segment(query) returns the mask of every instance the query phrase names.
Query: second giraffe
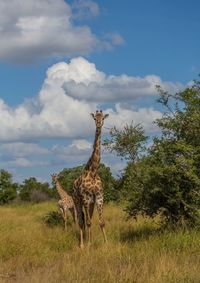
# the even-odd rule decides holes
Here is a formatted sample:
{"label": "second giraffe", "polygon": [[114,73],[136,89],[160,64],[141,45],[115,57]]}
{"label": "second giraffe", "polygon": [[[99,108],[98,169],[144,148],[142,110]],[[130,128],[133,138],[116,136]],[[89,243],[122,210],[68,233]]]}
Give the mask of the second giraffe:
{"label": "second giraffe", "polygon": [[58,179],[58,175],[56,174],[52,174],[51,177],[52,177],[52,181],[55,183],[57,191],[60,197],[60,199],[58,202],[58,206],[62,214],[64,220],[65,228],[66,230],[67,218],[67,211],[70,211],[72,215],[74,222],[76,223],[77,216],[76,213],[75,204],[74,206],[73,198],[69,195],[68,194],[62,187]]}

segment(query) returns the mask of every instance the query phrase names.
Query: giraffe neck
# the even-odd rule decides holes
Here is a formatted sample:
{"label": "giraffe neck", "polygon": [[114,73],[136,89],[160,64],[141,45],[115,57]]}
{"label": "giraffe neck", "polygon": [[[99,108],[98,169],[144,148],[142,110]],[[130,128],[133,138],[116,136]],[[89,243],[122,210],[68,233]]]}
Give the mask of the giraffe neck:
{"label": "giraffe neck", "polygon": [[95,176],[98,170],[100,162],[101,150],[101,128],[99,129],[96,128],[95,138],[93,146],[93,151],[91,156],[86,165],[85,169],[91,171],[93,174]]}
{"label": "giraffe neck", "polygon": [[56,188],[59,195],[61,199],[65,198],[68,194],[67,193],[62,187],[59,181],[57,179],[56,184]]}

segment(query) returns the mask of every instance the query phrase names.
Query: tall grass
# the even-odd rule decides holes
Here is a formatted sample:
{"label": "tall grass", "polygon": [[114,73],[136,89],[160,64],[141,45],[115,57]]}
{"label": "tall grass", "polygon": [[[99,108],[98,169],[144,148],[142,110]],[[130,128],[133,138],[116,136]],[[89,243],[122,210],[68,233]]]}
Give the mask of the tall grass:
{"label": "tall grass", "polygon": [[196,283],[200,282],[200,232],[196,230],[180,230],[175,232],[168,230],[162,231],[159,227],[159,222],[153,221],[149,219],[141,218],[137,221],[125,221],[125,216],[122,209],[114,205],[109,205],[105,207],[105,215],[107,234],[109,242],[106,246],[103,242],[103,238],[99,230],[97,217],[95,212],[92,228],[93,234],[93,242],[91,246],[86,246],[83,251],[78,248],[78,230],[71,221],[68,225],[66,232],[61,226],[49,227],[43,223],[42,219],[48,212],[57,208],[53,202],[33,205],[8,206],[0,207],[0,282],[45,282],[89,282],[132,282],[151,283],[164,282],[168,283],[185,282],[192,282]]}

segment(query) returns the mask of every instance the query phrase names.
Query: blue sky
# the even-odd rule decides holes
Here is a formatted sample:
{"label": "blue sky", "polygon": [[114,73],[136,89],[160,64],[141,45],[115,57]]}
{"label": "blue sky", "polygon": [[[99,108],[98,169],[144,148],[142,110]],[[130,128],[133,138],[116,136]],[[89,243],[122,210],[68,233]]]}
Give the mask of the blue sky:
{"label": "blue sky", "polygon": [[[152,124],[153,120],[161,116],[162,110],[155,103],[156,93],[154,84],[160,84],[164,89],[173,92],[181,89],[198,76],[200,68],[199,54],[200,44],[199,32],[200,28],[200,2],[196,0],[188,1],[173,0],[165,1],[158,0],[146,1],[125,0],[121,1],[100,1],[84,0],[70,1],[58,0],[54,1],[24,0],[0,1],[0,34],[1,38],[0,55],[0,117],[2,124],[0,136],[0,167],[12,172],[15,180],[20,181],[31,176],[35,176],[41,180],[49,180],[50,173],[59,171],[63,168],[79,165],[87,161],[90,155],[94,132],[94,125],[88,114],[100,107],[111,115],[105,125],[107,129],[115,125],[122,128],[125,123],[141,123],[149,135],[155,134],[157,129]],[[119,159],[103,151],[102,158],[103,162],[110,166],[115,174],[124,166]]]}

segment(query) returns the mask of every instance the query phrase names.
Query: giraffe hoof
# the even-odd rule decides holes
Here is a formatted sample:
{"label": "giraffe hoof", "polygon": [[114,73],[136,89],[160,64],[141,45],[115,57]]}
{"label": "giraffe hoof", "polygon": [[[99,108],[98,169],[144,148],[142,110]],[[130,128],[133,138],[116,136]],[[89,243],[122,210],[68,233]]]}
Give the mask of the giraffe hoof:
{"label": "giraffe hoof", "polygon": [[84,249],[84,245],[82,244],[80,244],[80,249],[83,250]]}

